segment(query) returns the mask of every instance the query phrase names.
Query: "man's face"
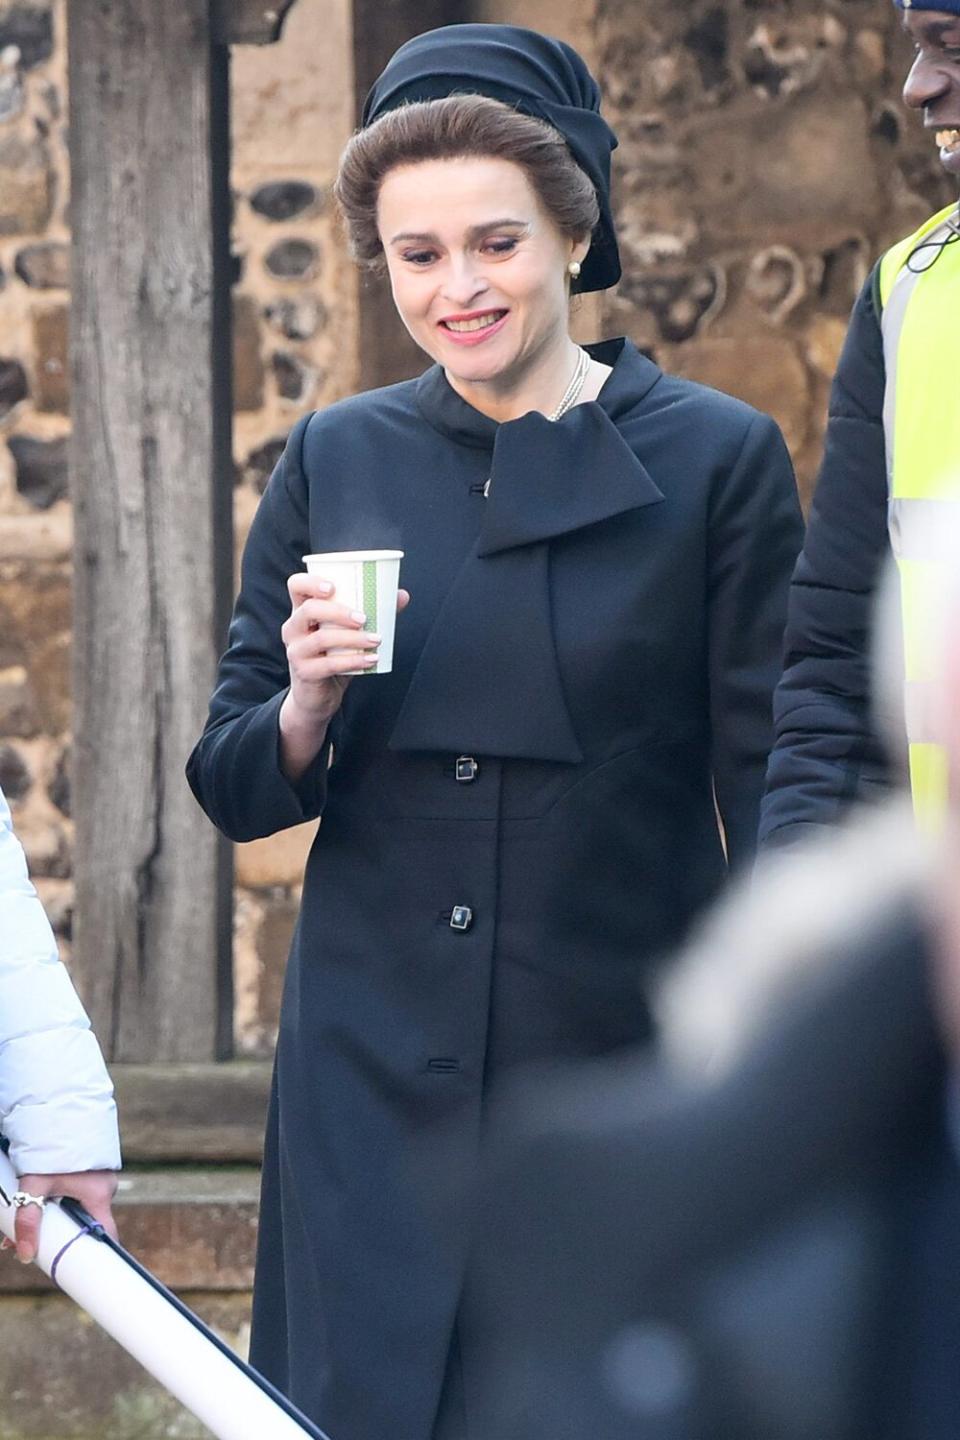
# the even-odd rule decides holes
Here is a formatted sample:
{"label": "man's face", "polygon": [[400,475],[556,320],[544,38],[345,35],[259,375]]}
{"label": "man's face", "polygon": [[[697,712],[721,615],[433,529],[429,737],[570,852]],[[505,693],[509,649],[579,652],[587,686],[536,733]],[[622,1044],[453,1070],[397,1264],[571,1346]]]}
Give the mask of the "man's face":
{"label": "man's face", "polygon": [[916,57],[904,87],[904,99],[909,106],[923,112],[925,128],[933,132],[944,168],[953,175],[960,177],[960,15],[937,11],[909,10],[904,13],[903,26],[915,45]]}

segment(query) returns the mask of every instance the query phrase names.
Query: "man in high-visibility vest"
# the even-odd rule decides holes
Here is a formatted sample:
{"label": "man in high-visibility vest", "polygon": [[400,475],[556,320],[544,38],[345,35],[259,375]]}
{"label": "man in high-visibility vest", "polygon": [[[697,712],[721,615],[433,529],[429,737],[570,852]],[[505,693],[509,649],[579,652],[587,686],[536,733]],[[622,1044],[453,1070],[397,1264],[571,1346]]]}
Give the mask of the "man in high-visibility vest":
{"label": "man in high-visibility vest", "polygon": [[[855,306],[832,393],[825,454],[804,546],[793,580],[786,637],[784,674],[775,696],[776,743],[770,759],[760,836],[767,845],[787,844],[810,828],[834,822],[850,805],[887,787],[890,764],[870,718],[868,642],[871,605],[882,565],[892,546],[899,565],[904,643],[905,698],[904,723],[915,809],[922,824],[935,827],[944,807],[947,778],[943,750],[930,740],[927,698],[929,631],[927,594],[933,566],[945,560],[936,548],[937,513],[960,502],[960,207],[954,202],[885,254],[869,278]],[[905,102],[922,114],[945,171],[960,183],[960,0],[895,0],[918,53],[903,90]]]}

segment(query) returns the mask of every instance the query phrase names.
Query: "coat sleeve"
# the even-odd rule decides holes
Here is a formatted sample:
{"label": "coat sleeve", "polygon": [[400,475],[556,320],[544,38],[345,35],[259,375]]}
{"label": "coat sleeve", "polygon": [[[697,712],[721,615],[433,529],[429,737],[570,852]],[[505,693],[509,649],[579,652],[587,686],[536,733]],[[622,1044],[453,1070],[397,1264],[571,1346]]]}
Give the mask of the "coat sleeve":
{"label": "coat sleeve", "polygon": [[302,464],[303,438],[311,417],[306,416],[295,426],[257,509],[244,552],[240,591],[232,618],[226,651],[220,663],[206,726],[187,763],[187,778],[197,799],[213,823],[233,841],[249,841],[320,816],[325,800],[327,770],[335,722],[321,751],[296,786],[289,783],[280,766],[279,712],[289,687],[289,673],[280,631],[291,610],[286,579],[302,567],[302,556],[310,550],[308,487]]}
{"label": "coat sleeve", "polygon": [[765,846],[791,843],[811,827],[832,824],[852,802],[888,787],[892,773],[871,717],[869,651],[874,599],[881,569],[888,554],[886,461],[883,422],[885,372],[873,274],[855,306],[832,391],[824,457],[810,516],[807,535],[790,590],[783,674],[774,697],[775,743],[770,759],[761,816],[760,840]]}
{"label": "coat sleeve", "polygon": [[751,859],[755,851],[757,825],[764,773],[772,739],[771,696],[778,678],[789,581],[803,537],[803,524],[791,460],[777,425],[768,417],[757,413],[748,427],[736,464],[715,488],[709,525],[708,588],[708,655],[714,786],[731,868]]}
{"label": "coat sleeve", "polygon": [[116,1169],[121,1165],[114,1090],[87,1016],[58,955],[53,933],[29,879],[23,851],[12,829],[9,809],[0,791],[0,1128],[9,1143],[10,1159],[18,1174],[69,1174],[94,1169]]}

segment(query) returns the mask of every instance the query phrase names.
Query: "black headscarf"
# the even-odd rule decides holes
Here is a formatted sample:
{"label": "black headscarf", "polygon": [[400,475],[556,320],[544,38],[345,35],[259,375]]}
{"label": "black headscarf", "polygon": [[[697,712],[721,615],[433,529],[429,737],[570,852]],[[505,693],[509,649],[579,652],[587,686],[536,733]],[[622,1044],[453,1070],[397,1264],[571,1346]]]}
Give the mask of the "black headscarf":
{"label": "black headscarf", "polygon": [[549,123],[564,137],[576,161],[595,185],[601,216],[579,278],[571,288],[584,292],[609,288],[621,278],[620,260],[610,206],[610,156],[618,140],[600,113],[600,90],[579,54],[565,43],[525,28],[496,24],[463,24],[443,27],[416,36],[398,49],[366,98],[361,122],[364,127],[404,103],[437,99],[460,93],[482,94]]}

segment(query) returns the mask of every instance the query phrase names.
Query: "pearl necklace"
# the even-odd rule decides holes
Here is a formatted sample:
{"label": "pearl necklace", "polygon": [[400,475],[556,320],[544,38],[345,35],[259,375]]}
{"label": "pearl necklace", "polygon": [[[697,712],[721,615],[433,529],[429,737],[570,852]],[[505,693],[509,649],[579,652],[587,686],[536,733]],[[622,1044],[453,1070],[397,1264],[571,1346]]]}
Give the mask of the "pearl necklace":
{"label": "pearl necklace", "polygon": [[578,360],[571,380],[556,409],[545,418],[552,422],[557,421],[577,403],[584,387],[591,361],[589,354],[583,348],[578,346]]}

